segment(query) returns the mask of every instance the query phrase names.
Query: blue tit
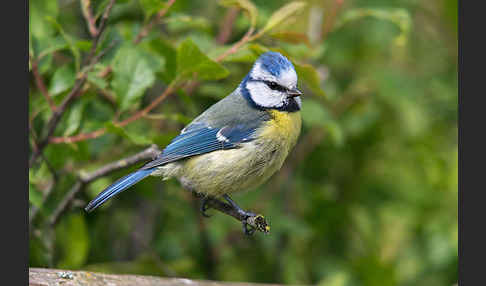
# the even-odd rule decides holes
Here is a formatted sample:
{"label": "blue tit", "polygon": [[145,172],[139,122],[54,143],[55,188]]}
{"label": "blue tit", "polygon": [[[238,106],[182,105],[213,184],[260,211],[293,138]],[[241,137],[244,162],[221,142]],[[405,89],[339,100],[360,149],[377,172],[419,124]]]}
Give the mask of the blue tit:
{"label": "blue tit", "polygon": [[136,171],[120,179],[105,189],[86,206],[85,210],[89,212],[97,208],[109,199],[150,175],[161,176],[164,180],[175,177],[185,189],[209,198],[224,198],[231,206],[249,215],[253,213],[243,211],[229,196],[236,192],[253,189],[265,182],[281,167],[289,153],[296,143],[301,130],[301,92],[297,87],[298,78],[294,66],[286,57],[276,52],[266,52],[257,59],[249,72],[233,92],[210,107],[188,124],[154,160],[146,164]]}

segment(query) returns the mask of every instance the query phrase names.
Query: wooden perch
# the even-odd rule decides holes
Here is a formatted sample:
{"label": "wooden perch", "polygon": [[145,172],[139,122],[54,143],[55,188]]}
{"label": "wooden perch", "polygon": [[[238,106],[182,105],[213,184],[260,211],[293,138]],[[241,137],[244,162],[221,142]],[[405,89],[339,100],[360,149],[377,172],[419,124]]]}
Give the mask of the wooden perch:
{"label": "wooden perch", "polygon": [[93,286],[103,286],[107,285],[114,286],[131,286],[135,285],[142,286],[173,286],[177,285],[196,286],[216,286],[223,285],[234,286],[257,285],[271,285],[273,284],[222,282],[214,281],[196,280],[181,278],[165,278],[152,276],[132,275],[125,275],[109,274],[81,271],[75,271],[55,269],[33,268],[29,268],[29,286],[49,286],[53,285],[74,286],[88,285]]}

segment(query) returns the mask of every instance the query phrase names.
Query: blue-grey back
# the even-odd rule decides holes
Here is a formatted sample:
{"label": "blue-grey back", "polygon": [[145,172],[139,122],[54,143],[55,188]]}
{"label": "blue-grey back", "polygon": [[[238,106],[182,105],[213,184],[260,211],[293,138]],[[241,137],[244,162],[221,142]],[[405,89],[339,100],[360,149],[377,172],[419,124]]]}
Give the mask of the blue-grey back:
{"label": "blue-grey back", "polygon": [[248,102],[239,92],[239,88],[232,93],[213,105],[195,119],[181,131],[180,135],[173,139],[171,142],[156,159],[143,166],[142,169],[148,169],[190,157],[207,153],[218,150],[230,149],[239,147],[241,143],[252,141],[257,136],[256,132],[265,120],[270,119],[270,115],[265,111],[253,108]]}
{"label": "blue-grey back", "polygon": [[252,106],[242,94],[239,87],[229,95],[214,104],[196,118],[182,130],[185,132],[197,129],[201,127],[209,126],[213,128],[219,128],[228,125],[235,125],[244,124],[250,126],[259,126],[262,122],[270,119],[269,113],[263,110],[257,109]]}

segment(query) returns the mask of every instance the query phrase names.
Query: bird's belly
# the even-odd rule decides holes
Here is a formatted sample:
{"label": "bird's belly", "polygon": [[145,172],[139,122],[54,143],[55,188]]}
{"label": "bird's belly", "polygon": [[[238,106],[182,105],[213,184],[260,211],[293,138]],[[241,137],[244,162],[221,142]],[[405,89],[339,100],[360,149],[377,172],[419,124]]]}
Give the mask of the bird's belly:
{"label": "bird's belly", "polygon": [[182,185],[187,189],[196,191],[207,195],[218,196],[228,193],[233,193],[237,191],[251,189],[256,187],[265,181],[280,168],[284,161],[288,153],[283,150],[279,149],[274,142],[265,142],[265,140],[254,140],[254,141],[243,144],[241,148],[217,151],[194,157],[187,160],[182,164],[178,178]]}
{"label": "bird's belly", "polygon": [[185,189],[212,196],[218,196],[255,188],[270,178],[275,172],[279,170],[291,149],[295,144],[299,135],[301,123],[299,113],[293,114],[273,114],[275,120],[270,121],[259,130],[259,135],[255,140],[241,144],[240,148],[216,151],[168,164],[160,168],[160,174],[167,178],[176,177],[181,183]]}

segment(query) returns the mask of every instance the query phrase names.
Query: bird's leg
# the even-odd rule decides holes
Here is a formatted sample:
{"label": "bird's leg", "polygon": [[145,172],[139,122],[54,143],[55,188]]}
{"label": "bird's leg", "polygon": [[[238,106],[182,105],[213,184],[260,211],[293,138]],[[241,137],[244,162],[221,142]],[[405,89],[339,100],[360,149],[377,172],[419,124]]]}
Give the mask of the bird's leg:
{"label": "bird's leg", "polygon": [[[222,196],[232,207],[233,209],[237,211],[241,218],[241,221],[244,233],[247,235],[251,235],[255,232],[256,228],[250,225],[249,226],[248,220],[251,219],[257,220],[259,219],[263,219],[263,216],[254,214],[254,213],[247,211],[244,210],[240,207],[226,194]],[[266,222],[265,225],[266,227]]]}
{"label": "bird's leg", "polygon": [[250,212],[244,210],[240,207],[226,194],[224,194],[223,197],[241,216],[247,218],[251,216],[256,216],[254,213]]}
{"label": "bird's leg", "polygon": [[210,204],[209,204],[212,199],[210,196],[204,195],[195,191],[192,191],[192,194],[197,198],[202,198],[200,210],[202,215],[205,217],[210,217],[210,215],[206,214],[206,211],[210,208],[211,208]]}
{"label": "bird's leg", "polygon": [[239,220],[242,224],[244,233],[248,235],[252,235],[256,230],[266,233],[269,233],[270,227],[267,223],[263,215],[257,214],[244,210],[240,207],[227,195],[223,195],[223,197],[228,203],[223,202],[216,198],[192,191],[193,195],[198,198],[202,198],[202,204],[200,209],[203,216],[208,217],[210,216],[205,213],[210,207],[214,209],[231,216]]}
{"label": "bird's leg", "polygon": [[202,199],[201,206],[200,210],[202,215],[205,217],[209,218],[211,216],[207,214],[206,215],[206,211],[210,208],[209,201],[213,199],[207,196]]}

